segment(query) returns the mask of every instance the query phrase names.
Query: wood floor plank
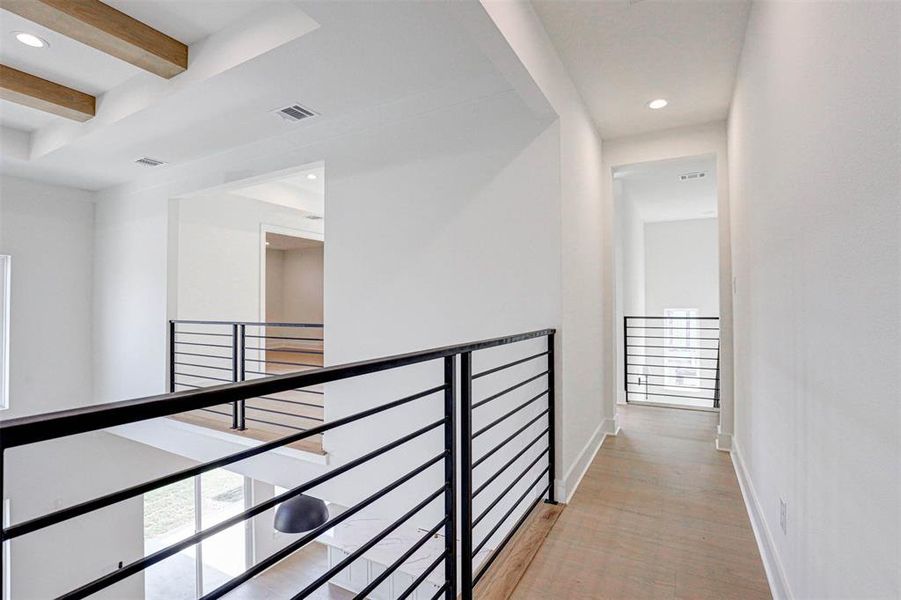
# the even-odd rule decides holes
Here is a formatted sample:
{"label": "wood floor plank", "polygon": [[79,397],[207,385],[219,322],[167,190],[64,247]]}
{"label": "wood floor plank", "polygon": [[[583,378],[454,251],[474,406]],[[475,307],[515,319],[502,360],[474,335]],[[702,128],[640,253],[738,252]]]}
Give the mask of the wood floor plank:
{"label": "wood floor plank", "polygon": [[474,591],[474,596],[479,600],[506,600],[510,596],[564,508],[563,504],[556,505],[539,503],[527,520],[502,551],[482,580],[480,580]]}
{"label": "wood floor plank", "polygon": [[549,598],[638,600],[649,599],[763,599],[772,597],[729,455],[714,449],[715,413],[648,407],[627,406],[621,411],[622,433],[607,439],[582,480],[580,487],[557,521],[511,595],[515,599]]}

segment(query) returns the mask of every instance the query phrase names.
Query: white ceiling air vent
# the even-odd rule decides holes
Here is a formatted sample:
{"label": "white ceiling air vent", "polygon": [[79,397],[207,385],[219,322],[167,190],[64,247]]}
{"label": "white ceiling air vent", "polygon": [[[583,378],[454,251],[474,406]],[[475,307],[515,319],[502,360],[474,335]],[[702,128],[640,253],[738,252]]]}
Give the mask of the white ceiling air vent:
{"label": "white ceiling air vent", "polygon": [[699,179],[706,177],[706,172],[691,172],[680,175],[680,180],[685,181]]}
{"label": "white ceiling air vent", "polygon": [[299,104],[293,104],[288,106],[274,110],[272,112],[285,120],[292,122],[295,122],[303,120],[316,116],[316,113],[306,108]]}
{"label": "white ceiling air vent", "polygon": [[134,162],[140,165],[150,167],[155,167],[167,164],[163,161],[147,157],[143,157],[135,160]]}

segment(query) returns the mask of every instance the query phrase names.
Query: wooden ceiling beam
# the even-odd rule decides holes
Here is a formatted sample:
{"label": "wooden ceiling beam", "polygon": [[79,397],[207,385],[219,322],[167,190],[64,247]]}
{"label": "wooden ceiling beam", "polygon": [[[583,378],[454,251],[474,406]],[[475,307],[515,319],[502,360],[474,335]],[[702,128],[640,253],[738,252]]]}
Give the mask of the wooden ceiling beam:
{"label": "wooden ceiling beam", "polygon": [[0,0],[0,7],[57,32],[167,79],[185,71],[188,64],[188,46],[98,0]]}
{"label": "wooden ceiling beam", "polygon": [[0,98],[74,120],[84,122],[95,116],[96,100],[94,96],[73,89],[0,64]]}

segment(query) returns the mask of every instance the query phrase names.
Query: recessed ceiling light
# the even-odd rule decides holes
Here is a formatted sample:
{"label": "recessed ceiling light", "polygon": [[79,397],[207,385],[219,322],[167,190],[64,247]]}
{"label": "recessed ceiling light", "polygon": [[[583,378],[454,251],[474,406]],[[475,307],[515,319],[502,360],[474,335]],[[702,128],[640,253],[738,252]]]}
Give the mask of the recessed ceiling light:
{"label": "recessed ceiling light", "polygon": [[306,175],[306,178],[309,180],[315,180],[319,177],[314,173],[310,173]]}
{"label": "recessed ceiling light", "polygon": [[21,43],[34,48],[44,48],[49,46],[48,42],[41,38],[32,34],[25,32],[14,32],[16,39]]}
{"label": "recessed ceiling light", "polygon": [[666,99],[661,98],[650,101],[648,104],[648,107],[653,110],[661,109],[667,106],[668,102]]}

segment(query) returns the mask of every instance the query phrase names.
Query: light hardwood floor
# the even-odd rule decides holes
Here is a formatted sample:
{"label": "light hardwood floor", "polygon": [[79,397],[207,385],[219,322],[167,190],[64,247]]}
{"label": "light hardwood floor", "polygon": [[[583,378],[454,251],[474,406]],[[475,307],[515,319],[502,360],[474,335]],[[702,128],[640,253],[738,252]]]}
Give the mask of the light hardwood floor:
{"label": "light hardwood floor", "polygon": [[608,437],[588,470],[575,495],[550,532],[511,597],[515,599],[669,599],[752,600],[771,597],[757,547],[729,455],[713,448],[716,413],[649,407],[627,406],[620,412],[622,431],[618,437]]}

